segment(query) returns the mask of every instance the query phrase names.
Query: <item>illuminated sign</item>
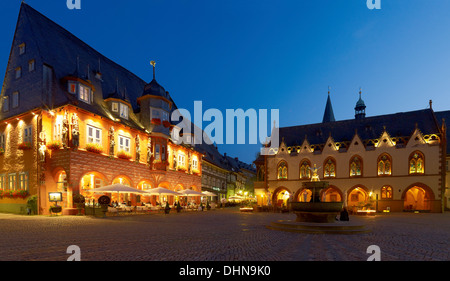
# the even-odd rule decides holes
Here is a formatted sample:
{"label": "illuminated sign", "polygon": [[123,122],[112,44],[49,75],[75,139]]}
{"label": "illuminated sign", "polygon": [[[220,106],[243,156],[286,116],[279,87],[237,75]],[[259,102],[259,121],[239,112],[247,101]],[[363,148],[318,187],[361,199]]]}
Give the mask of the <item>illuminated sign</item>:
{"label": "illuminated sign", "polygon": [[59,202],[63,201],[62,198],[62,193],[60,192],[49,192],[49,201],[52,202]]}

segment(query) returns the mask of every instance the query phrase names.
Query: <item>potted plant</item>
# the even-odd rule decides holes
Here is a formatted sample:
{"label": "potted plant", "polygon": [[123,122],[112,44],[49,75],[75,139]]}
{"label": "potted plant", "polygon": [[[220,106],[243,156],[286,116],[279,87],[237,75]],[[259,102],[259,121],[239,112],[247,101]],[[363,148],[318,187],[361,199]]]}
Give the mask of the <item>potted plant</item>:
{"label": "potted plant", "polygon": [[2,154],[3,156],[5,152],[4,148],[0,147],[0,157]]}
{"label": "potted plant", "polygon": [[28,150],[32,149],[32,146],[30,142],[22,142],[24,143],[19,143],[18,145],[18,149],[23,150]]}
{"label": "potted plant", "polygon": [[97,153],[101,153],[103,152],[103,148],[102,145],[95,143],[89,143],[87,144],[86,145],[86,151]]}
{"label": "potted plant", "polygon": [[161,123],[163,123],[163,126],[167,128],[171,126],[169,125],[171,125],[169,121],[165,120]]}
{"label": "potted plant", "polygon": [[168,202],[166,202],[166,205],[164,210],[165,212],[165,214],[169,214],[169,213],[171,209]]}
{"label": "potted plant", "polygon": [[111,201],[111,200],[108,196],[104,195],[100,197],[99,196],[98,202],[101,206],[101,209],[103,213],[103,217],[106,217],[106,212],[108,211],[108,207]]}
{"label": "potted plant", "polygon": [[157,118],[153,118],[151,121],[152,124],[157,125],[161,125],[161,119]]}
{"label": "potted plant", "polygon": [[50,142],[48,145],[47,143],[47,147],[48,149],[54,151],[52,150],[57,150],[61,148],[61,142],[59,141],[54,141]]}
{"label": "potted plant", "polygon": [[176,207],[177,213],[181,212],[182,208],[179,201],[178,201],[176,205]]}
{"label": "potted plant", "polygon": [[123,159],[130,160],[132,157],[133,156],[129,153],[122,150],[121,150],[117,153],[117,157],[121,159]]}
{"label": "potted plant", "polygon": [[34,196],[30,196],[27,201],[27,214],[30,215],[33,213],[33,214],[37,214],[37,202],[38,198],[37,195],[32,195]]}
{"label": "potted plant", "polygon": [[77,194],[73,196],[73,201],[76,205],[78,210],[78,214],[76,215],[82,215],[81,212],[81,211],[84,206],[85,202],[85,198],[84,196],[80,194]]}
{"label": "potted plant", "polygon": [[55,214],[62,212],[62,207],[57,205],[53,206],[50,206],[49,211],[50,211],[50,215],[52,215],[52,213],[56,213]]}

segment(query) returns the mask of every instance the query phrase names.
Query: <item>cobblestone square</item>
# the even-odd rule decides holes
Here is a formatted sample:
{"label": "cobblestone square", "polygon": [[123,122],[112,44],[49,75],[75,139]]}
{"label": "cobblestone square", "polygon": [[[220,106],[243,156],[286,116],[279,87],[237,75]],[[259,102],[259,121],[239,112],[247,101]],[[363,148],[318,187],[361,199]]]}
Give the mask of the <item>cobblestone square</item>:
{"label": "cobblestone square", "polygon": [[236,207],[202,212],[187,212],[187,213],[136,215],[101,218],[78,216],[24,216],[5,214],[0,214],[0,261],[65,261],[70,255],[65,252],[70,245],[80,246],[82,261],[365,261],[370,256],[366,252],[369,245],[378,245],[381,250],[381,261],[450,261],[450,213],[439,214],[425,213],[398,213],[380,214],[374,217],[359,217],[351,216],[350,220],[361,220],[371,228],[372,232],[365,234],[343,235],[308,234],[285,232],[267,229],[266,225],[273,221],[294,219],[294,214],[268,213],[241,213]]}

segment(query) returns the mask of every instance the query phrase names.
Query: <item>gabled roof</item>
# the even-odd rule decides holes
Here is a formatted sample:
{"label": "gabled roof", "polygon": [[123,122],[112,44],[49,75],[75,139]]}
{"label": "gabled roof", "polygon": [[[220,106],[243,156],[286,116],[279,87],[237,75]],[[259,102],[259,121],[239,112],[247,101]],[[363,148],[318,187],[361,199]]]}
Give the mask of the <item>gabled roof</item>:
{"label": "gabled roof", "polygon": [[436,122],[433,111],[429,109],[422,110],[369,117],[362,119],[355,119],[325,123],[314,124],[297,126],[280,128],[279,131],[280,144],[283,138],[287,146],[301,145],[306,138],[310,144],[325,144],[330,135],[336,142],[351,141],[356,132],[362,140],[376,139],[380,137],[385,130],[389,133],[391,137],[409,137],[414,131],[417,126],[423,134],[440,133],[439,126]]}

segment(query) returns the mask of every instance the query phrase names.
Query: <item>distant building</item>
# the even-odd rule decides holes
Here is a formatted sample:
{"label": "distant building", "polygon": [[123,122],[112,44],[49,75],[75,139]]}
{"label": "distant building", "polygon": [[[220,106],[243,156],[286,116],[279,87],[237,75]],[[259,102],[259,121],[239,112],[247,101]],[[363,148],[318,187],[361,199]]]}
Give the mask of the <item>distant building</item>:
{"label": "distant building", "polygon": [[449,112],[435,113],[430,105],[428,109],[369,117],[366,117],[366,106],[360,95],[355,108],[355,119],[350,120],[336,121],[332,109],[330,95],[328,98],[322,123],[279,128],[280,147],[271,151],[271,155],[258,157],[254,162],[257,167],[257,177],[255,188],[259,205],[285,206],[290,201],[309,201],[312,195],[302,188],[302,182],[311,180],[312,169],[317,168],[320,180],[329,181],[330,187],[322,192],[321,198],[325,201],[342,201],[353,211],[368,209],[398,211],[414,211],[443,212],[446,194],[446,159],[450,161],[446,151],[447,142],[445,122],[441,122],[442,117],[449,119]]}

